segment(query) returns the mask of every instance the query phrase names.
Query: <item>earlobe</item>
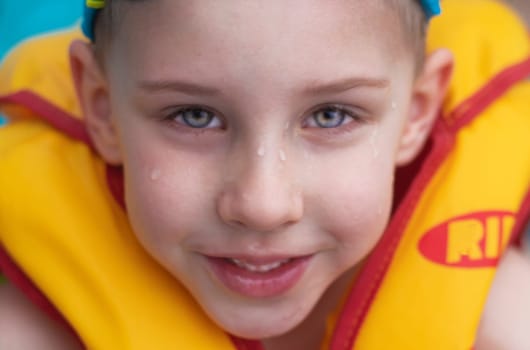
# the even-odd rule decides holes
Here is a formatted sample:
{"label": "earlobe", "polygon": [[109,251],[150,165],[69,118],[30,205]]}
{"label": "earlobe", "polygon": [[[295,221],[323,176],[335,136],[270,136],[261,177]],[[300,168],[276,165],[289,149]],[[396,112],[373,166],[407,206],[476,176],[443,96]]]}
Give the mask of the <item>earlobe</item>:
{"label": "earlobe", "polygon": [[451,79],[454,61],[452,55],[448,50],[443,49],[432,52],[427,58],[422,71],[414,84],[409,112],[409,117],[405,123],[401,137],[401,141],[396,158],[396,165],[401,166],[405,165],[412,161],[420,151],[428,138],[435,121],[439,114]]}
{"label": "earlobe", "polygon": [[69,52],[71,69],[78,98],[87,128],[96,148],[102,157],[107,163],[115,165],[121,164],[121,154],[118,139],[111,115],[111,110],[110,97],[107,85],[107,80],[100,66],[95,57],[94,51],[90,44],[80,40],[76,40],[71,44]]}

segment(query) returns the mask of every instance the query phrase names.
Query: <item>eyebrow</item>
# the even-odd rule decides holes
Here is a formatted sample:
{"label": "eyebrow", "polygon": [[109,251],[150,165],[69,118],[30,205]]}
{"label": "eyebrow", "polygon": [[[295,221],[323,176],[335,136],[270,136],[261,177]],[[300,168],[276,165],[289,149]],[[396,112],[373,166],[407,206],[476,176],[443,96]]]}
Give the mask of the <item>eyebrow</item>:
{"label": "eyebrow", "polygon": [[[303,89],[304,93],[313,95],[322,94],[328,94],[339,93],[356,88],[366,87],[383,89],[389,87],[389,81],[385,79],[369,78],[347,78],[336,81],[323,83],[318,81],[312,83],[307,87]],[[220,90],[216,88],[197,84],[180,80],[145,80],[139,82],[138,86],[143,90],[150,92],[158,92],[171,91],[183,93],[189,95],[199,95],[210,96],[222,94]]]}
{"label": "eyebrow", "polygon": [[390,85],[389,80],[385,79],[371,78],[348,78],[330,82],[314,82],[304,89],[305,94],[314,94],[312,95],[321,94],[328,94],[339,93],[356,88],[372,88],[385,89]]}
{"label": "eyebrow", "polygon": [[141,89],[150,92],[159,92],[170,91],[183,93],[189,95],[203,95],[208,96],[217,95],[221,93],[221,91],[213,87],[204,86],[189,82],[185,81],[177,80],[146,80],[138,82],[138,85]]}

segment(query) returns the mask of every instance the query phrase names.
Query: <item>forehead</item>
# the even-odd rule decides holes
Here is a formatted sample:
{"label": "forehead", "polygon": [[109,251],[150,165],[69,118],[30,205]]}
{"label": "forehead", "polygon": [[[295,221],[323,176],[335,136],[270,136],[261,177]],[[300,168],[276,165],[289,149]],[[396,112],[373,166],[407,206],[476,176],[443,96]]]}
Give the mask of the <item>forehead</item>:
{"label": "forehead", "polygon": [[212,75],[211,65],[215,64],[219,75],[227,73],[232,68],[256,73],[256,61],[265,77],[268,70],[281,69],[306,74],[325,67],[326,63],[333,62],[338,69],[342,64],[361,69],[391,69],[396,59],[405,57],[401,23],[397,15],[381,0],[255,0],[228,0],[224,1],[208,0],[181,1],[169,0],[154,0],[128,3],[125,7],[113,41],[112,50],[136,69],[156,72],[160,75],[171,74],[172,68],[185,66],[196,74],[205,71]]}

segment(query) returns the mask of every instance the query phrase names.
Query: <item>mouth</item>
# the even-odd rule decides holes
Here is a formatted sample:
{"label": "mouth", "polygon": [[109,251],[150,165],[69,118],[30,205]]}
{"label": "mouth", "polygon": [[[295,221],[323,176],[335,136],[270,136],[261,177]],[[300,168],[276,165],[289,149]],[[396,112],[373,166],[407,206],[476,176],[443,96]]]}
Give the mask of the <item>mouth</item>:
{"label": "mouth", "polygon": [[285,258],[227,257],[206,257],[215,278],[231,291],[247,297],[258,298],[263,298],[279,296],[285,293],[296,285],[306,271],[312,256],[306,256]]}

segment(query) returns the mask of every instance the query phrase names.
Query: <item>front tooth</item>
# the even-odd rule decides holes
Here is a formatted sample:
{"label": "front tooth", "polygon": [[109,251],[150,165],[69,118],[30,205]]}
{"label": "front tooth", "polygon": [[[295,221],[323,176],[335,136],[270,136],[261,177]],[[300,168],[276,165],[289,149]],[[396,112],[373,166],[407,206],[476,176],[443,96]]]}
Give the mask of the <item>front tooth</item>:
{"label": "front tooth", "polygon": [[231,261],[239,267],[246,269],[252,272],[266,272],[270,271],[279,267],[288,261],[288,259],[264,265],[255,265],[242,261],[238,259],[231,259]]}
{"label": "front tooth", "polygon": [[251,271],[263,272],[267,272],[271,270],[275,269],[282,265],[282,262],[276,262],[270,264],[259,266],[251,266],[251,269],[254,268],[256,269]]}

